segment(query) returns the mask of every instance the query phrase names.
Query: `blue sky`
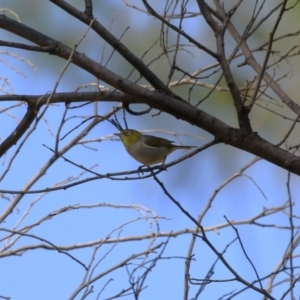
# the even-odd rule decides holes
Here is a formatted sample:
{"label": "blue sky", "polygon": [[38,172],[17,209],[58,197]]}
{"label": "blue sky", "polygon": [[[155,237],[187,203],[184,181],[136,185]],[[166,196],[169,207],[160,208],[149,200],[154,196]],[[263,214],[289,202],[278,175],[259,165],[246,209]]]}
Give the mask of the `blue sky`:
{"label": "blue sky", "polygon": [[[153,178],[134,180],[114,180],[101,178],[74,187],[45,194],[27,194],[0,227],[4,229],[22,229],[65,207],[70,209],[48,219],[31,229],[28,233],[60,246],[67,247],[99,240],[114,240],[127,237],[127,242],[104,243],[97,251],[93,263],[93,275],[101,274],[134,254],[142,252],[163,242],[167,246],[161,258],[148,275],[141,299],[179,299],[183,297],[184,268],[192,234],[184,234],[184,230],[193,230],[195,226],[166,195]],[[265,161],[259,161],[246,171],[247,176],[237,177],[218,193],[202,222],[202,226],[207,229],[207,237],[220,253],[236,236],[234,229],[229,226],[222,228],[226,221],[225,216],[232,222],[245,222],[262,212],[264,208],[280,207],[288,200],[286,172]],[[69,299],[81,282],[85,274],[84,268],[67,254],[41,248],[27,251],[21,255],[4,257],[0,261],[0,296],[9,296],[12,300],[27,299]],[[195,219],[204,210],[210,198],[221,184],[254,158],[252,155],[225,145],[217,145],[157,175],[172,195]],[[53,154],[44,145],[54,150],[55,138],[64,110],[64,105],[52,105],[48,110],[36,129],[27,140],[5,177],[0,183],[0,190],[21,190],[39,171]],[[112,134],[117,131],[110,123],[104,122],[96,126],[83,140],[104,139],[85,144],[91,148],[80,145],[75,146],[65,155],[70,161],[102,174],[134,170],[140,166],[126,152],[121,143]],[[21,53],[38,67],[37,74],[30,66],[2,52],[2,59],[22,71],[26,78],[2,63],[2,76],[9,78],[14,94],[43,94],[52,90],[65,63],[46,54],[25,53],[19,50],[3,48],[2,51]],[[288,245],[290,238],[289,230],[251,224],[241,224],[237,226],[245,250],[261,278],[275,269]],[[148,115],[140,117],[127,116],[129,127],[141,130],[153,130],[156,135],[176,140],[174,136],[158,132],[162,129],[174,132],[187,133],[191,136],[181,136],[180,141],[184,144],[200,146],[211,140],[211,136],[199,129],[163,113],[157,116]],[[99,299],[105,299],[130,286],[129,273],[135,279],[141,276],[161,250],[162,246],[155,253],[135,259],[93,283],[94,293],[86,299],[97,299],[97,295],[103,289]],[[45,1],[43,8],[49,12],[41,26],[41,30],[54,38],[58,37],[71,46],[87,29],[81,24],[67,22],[63,32],[57,31],[62,21],[72,19],[52,4]],[[78,176],[82,179],[94,176],[62,159],[58,159],[30,190],[45,189]],[[107,14],[95,8],[99,19],[108,26],[111,19],[115,15],[114,31],[120,32],[121,24],[148,26],[144,18],[138,21],[138,12],[112,5],[107,7]],[[203,278],[217,258],[199,236],[194,247],[190,276],[195,279]],[[233,268],[250,283],[257,278],[255,273],[237,241],[226,252],[224,256]],[[94,78],[73,66],[69,66],[58,87],[59,92],[74,91],[78,85],[94,82]],[[242,288],[243,283],[229,282],[207,285],[201,299],[218,299],[224,294],[233,293]],[[1,137],[5,138],[15,127],[26,111],[26,106],[11,110],[12,115],[1,113]],[[80,123],[83,117],[93,115],[95,107],[91,104],[79,109],[69,111],[67,116],[71,118],[63,127],[62,135]],[[99,61],[102,43],[94,40],[95,36],[91,31],[78,49]],[[289,226],[288,214],[280,212],[257,221],[268,225]],[[66,251],[87,266],[90,262],[94,247]],[[214,271],[214,279],[233,279],[233,275],[219,262]],[[43,243],[32,237],[21,237],[11,249]],[[116,54],[110,63],[109,68],[124,74],[128,71]],[[24,7],[20,9],[14,1],[16,10],[28,25],[32,26],[41,19],[33,20]],[[299,178],[291,176],[292,201],[296,203],[299,197]],[[17,145],[1,159],[0,171],[2,176]],[[249,291],[238,296],[237,299],[261,299],[262,295]],[[0,202],[0,212],[4,211],[15,196],[8,194]],[[60,147],[67,145],[86,125],[84,125],[60,142]],[[116,104],[98,103],[99,114],[104,114]],[[274,298],[279,298],[288,286],[279,285],[273,292]],[[200,286],[190,285],[190,299],[194,298]],[[166,160],[171,161],[186,153],[177,151]],[[164,236],[151,239],[143,236],[160,232]],[[264,135],[274,138],[275,133],[262,130]],[[134,32],[129,30],[127,40],[134,39]],[[231,122],[231,113],[225,109],[226,118]],[[150,262],[133,272],[144,260]],[[2,39],[11,41],[11,36],[4,33]],[[294,215],[299,215],[299,207],[295,204]],[[11,104],[1,102],[1,110]],[[295,286],[295,295],[299,295],[299,287]],[[172,233],[177,235],[168,239],[166,235]],[[206,108],[218,110],[217,105]],[[8,234],[1,231],[1,239]],[[1,240],[1,250],[5,245],[5,241]],[[123,299],[134,299],[131,294]],[[108,48],[105,53],[106,59],[110,52]],[[118,118],[122,121],[122,114],[118,112]],[[286,278],[284,273],[277,281]],[[37,12],[41,9],[37,3]],[[82,293],[75,299],[81,299]]]}

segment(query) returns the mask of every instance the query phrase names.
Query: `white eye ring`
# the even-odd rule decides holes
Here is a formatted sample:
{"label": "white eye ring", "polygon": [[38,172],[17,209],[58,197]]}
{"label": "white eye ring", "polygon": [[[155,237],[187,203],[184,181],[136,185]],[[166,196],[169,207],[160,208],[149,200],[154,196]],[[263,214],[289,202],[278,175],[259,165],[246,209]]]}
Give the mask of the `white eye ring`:
{"label": "white eye ring", "polygon": [[129,130],[125,130],[124,133],[125,135],[129,136],[131,133],[131,131]]}

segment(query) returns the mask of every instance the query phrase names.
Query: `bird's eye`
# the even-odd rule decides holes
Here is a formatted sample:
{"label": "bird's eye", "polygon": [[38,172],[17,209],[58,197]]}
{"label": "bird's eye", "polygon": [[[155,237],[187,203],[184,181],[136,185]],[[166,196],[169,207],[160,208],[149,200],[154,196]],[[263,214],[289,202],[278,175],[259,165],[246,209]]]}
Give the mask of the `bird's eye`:
{"label": "bird's eye", "polygon": [[131,131],[129,130],[125,130],[124,133],[125,135],[129,136],[131,133]]}

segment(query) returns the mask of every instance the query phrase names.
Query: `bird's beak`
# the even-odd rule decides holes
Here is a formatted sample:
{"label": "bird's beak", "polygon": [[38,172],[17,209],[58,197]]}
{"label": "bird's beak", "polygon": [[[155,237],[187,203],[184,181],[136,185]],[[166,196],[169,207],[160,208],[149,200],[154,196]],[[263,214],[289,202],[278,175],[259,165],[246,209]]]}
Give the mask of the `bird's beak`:
{"label": "bird's beak", "polygon": [[119,133],[114,133],[113,135],[119,136],[120,138],[121,134]]}

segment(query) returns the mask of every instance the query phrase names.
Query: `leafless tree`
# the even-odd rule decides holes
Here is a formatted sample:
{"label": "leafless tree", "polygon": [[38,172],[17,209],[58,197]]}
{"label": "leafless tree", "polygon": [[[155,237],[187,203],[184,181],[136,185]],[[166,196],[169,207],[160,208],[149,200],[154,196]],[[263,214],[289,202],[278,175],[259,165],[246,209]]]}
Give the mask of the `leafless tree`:
{"label": "leafless tree", "polygon": [[[71,287],[65,289],[50,278],[46,294],[55,299],[54,289],[70,299],[176,299],[214,299],[298,299],[300,294],[298,261],[300,216],[296,203],[299,192],[300,161],[298,157],[300,108],[296,98],[299,93],[299,1],[256,0],[208,1],[197,0],[165,1],[127,0],[111,2],[86,0],[79,2],[78,7],[71,1],[45,0],[36,5],[36,13],[31,15],[32,25],[19,16],[26,3],[1,9],[0,26],[5,35],[1,40],[1,130],[0,219],[1,245],[0,256],[5,265],[9,257],[16,262],[30,253],[51,252],[72,262],[71,274],[60,281],[62,286],[71,281]],[[159,131],[155,123],[166,125],[162,133],[172,135],[178,142],[187,139],[200,146],[175,160],[169,159],[164,168],[159,167],[125,169],[117,138],[112,134],[99,134],[99,128],[114,130],[137,122],[150,124],[150,131]],[[186,223],[182,225],[173,217],[172,228],[165,229],[164,223],[169,221],[168,214],[158,213],[144,205],[143,199],[154,199],[139,185],[150,181],[178,211]],[[50,80],[43,71],[28,93],[25,76],[29,76],[28,66],[34,71],[43,69],[39,64],[40,60],[47,61],[49,69],[59,61],[60,71],[50,91],[36,92],[41,82]],[[166,179],[176,168],[184,199],[178,199],[175,186]],[[228,199],[239,198],[240,206],[231,205],[232,215],[226,212],[219,198]],[[39,27],[34,19],[46,15],[49,6],[57,30],[51,30],[47,15]],[[86,75],[91,81],[78,83],[73,91],[67,88],[66,77],[76,80],[77,74],[80,82]],[[109,216],[113,225],[99,221],[101,230],[89,223],[89,218],[95,220],[93,213],[97,213],[97,220]],[[0,290],[0,298],[11,299],[15,285]],[[86,240],[74,229],[67,229],[71,220],[86,233]],[[101,201],[95,189],[101,184],[107,200]],[[124,193],[125,202],[115,201],[114,196],[118,189]],[[17,277],[17,267],[2,272]],[[269,262],[264,266],[253,252],[263,252],[261,260]],[[16,81],[23,83],[21,92],[14,92]],[[246,204],[248,197],[265,202],[252,201],[253,210]],[[192,209],[187,200],[192,195],[197,203]],[[123,183],[130,183],[134,193],[126,192]],[[40,276],[34,269],[26,272],[26,276]],[[251,188],[239,183],[245,177]],[[56,270],[63,273],[66,267],[62,265]],[[66,19],[56,21],[56,13]],[[103,144],[110,149],[103,154]],[[252,241],[254,235],[263,242]],[[176,246],[176,240],[180,240],[181,249]],[[280,256],[272,256],[279,249]],[[213,218],[217,214],[224,220]],[[214,186],[209,191],[208,182]],[[65,42],[59,41],[63,34]],[[114,161],[119,169],[113,167]]]}

